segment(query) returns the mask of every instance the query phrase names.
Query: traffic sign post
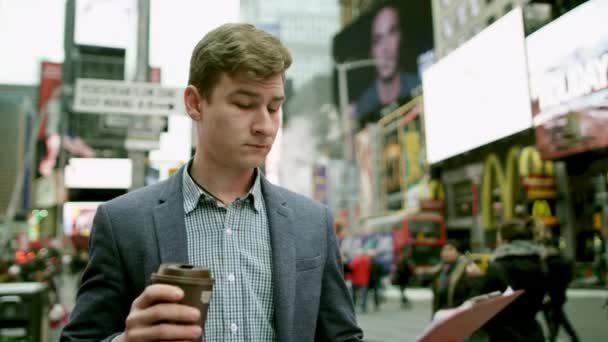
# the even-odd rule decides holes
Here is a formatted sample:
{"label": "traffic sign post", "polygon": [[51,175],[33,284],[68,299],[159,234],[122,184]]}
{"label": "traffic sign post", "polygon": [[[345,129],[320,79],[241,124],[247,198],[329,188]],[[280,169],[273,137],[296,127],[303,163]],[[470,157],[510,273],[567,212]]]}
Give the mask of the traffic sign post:
{"label": "traffic sign post", "polygon": [[183,99],[183,88],[177,88],[163,87],[154,83],[78,78],[76,82],[73,106],[74,112],[87,113],[96,113],[142,115],[146,116],[155,115],[185,114]]}

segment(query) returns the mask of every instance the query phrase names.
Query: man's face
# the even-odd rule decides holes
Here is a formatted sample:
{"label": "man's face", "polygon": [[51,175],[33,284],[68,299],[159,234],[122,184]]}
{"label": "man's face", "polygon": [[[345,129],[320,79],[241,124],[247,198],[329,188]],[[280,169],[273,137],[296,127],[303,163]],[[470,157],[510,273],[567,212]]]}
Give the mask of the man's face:
{"label": "man's face", "polygon": [[271,148],[277,133],[280,123],[281,106],[284,98],[283,80],[281,75],[276,75],[262,81],[256,81],[249,78],[243,73],[238,73],[234,76],[221,75],[218,82],[211,93],[208,99],[202,98],[200,103],[201,111],[201,119],[197,122],[199,143],[198,147],[211,161],[224,167],[240,170],[244,170],[260,166],[264,161]]}
{"label": "man's face", "polygon": [[457,259],[459,255],[459,253],[457,249],[453,246],[449,244],[447,244],[443,246],[441,253],[441,257],[443,262],[446,263],[454,263]]}
{"label": "man's face", "polygon": [[377,68],[378,76],[382,79],[389,79],[396,76],[399,62],[399,52],[401,36],[398,13],[390,6],[379,11],[375,17],[372,24],[372,56],[377,62]]}

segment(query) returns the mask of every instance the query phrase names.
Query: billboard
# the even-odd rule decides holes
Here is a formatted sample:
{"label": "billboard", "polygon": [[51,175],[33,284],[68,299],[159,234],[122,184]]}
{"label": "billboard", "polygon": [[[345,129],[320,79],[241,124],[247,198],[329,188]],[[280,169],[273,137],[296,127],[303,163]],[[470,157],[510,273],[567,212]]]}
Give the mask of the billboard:
{"label": "billboard", "polygon": [[425,129],[427,145],[427,158],[429,163],[433,164],[527,129],[532,126],[525,47],[523,17],[521,9],[516,8],[431,67],[423,75],[423,84],[425,115]]}
{"label": "billboard", "polygon": [[595,0],[583,4],[534,33],[527,38],[528,61],[530,74],[530,86],[532,101],[533,120],[535,128],[537,147],[543,159],[556,159],[594,149],[604,148],[608,146],[608,82],[608,28],[605,24],[605,19],[608,15],[608,1]]}
{"label": "billboard", "polygon": [[379,198],[378,189],[379,177],[378,148],[377,144],[378,136],[378,126],[374,124],[368,126],[355,135],[355,145],[356,161],[358,169],[359,181],[359,213],[360,217],[366,217],[377,214]]}
{"label": "billboard", "polygon": [[97,208],[102,202],[67,202],[63,204],[63,230],[66,236],[81,235],[89,236],[93,223],[93,219],[95,215]]}
{"label": "billboard", "polygon": [[50,177],[55,167],[60,150],[60,145],[59,128],[61,117],[60,88],[62,77],[62,63],[42,62],[41,66],[38,109],[41,121],[39,127],[37,145],[37,175]]}
{"label": "billboard", "polygon": [[350,69],[347,73],[347,93],[350,112],[343,114],[355,117],[359,127],[363,128],[366,123],[373,122],[390,113],[411,98],[413,91],[421,85],[418,70],[418,57],[433,49],[433,35],[431,9],[431,1],[384,1],[363,15],[336,35],[333,40],[333,57],[336,64],[365,60],[373,61],[365,66]]}
{"label": "billboard", "polygon": [[414,212],[419,210],[419,201],[428,191],[425,180],[426,161],[425,156],[425,144],[422,123],[422,114],[423,110],[421,96],[413,100],[379,121],[381,146],[381,194],[385,210],[391,211],[404,209]]}

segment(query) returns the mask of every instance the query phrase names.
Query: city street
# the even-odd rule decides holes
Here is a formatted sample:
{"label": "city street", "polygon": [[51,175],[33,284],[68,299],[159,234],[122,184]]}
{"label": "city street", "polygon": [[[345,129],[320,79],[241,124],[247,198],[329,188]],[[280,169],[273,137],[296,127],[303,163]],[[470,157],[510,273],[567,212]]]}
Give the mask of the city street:
{"label": "city street", "polygon": [[[385,293],[386,299],[379,311],[375,310],[371,296],[368,301],[368,313],[363,313],[357,307],[357,315],[358,321],[365,333],[365,341],[372,342],[415,341],[416,337],[420,334],[429,322],[431,312],[430,308],[431,294],[430,290],[423,288],[408,289],[408,297],[413,305],[407,309],[402,309],[399,303],[398,292],[394,287],[390,287]],[[608,291],[594,290],[573,289],[568,292],[569,298],[566,307],[568,317],[579,335],[580,341],[585,342],[605,341],[608,334],[608,313],[601,308],[608,297]],[[65,274],[60,286],[63,303],[67,308],[72,308],[74,303],[75,285],[78,277]],[[564,342],[569,340],[562,330],[558,340]],[[53,331],[52,336],[52,341],[58,341],[58,331]],[[540,318],[541,323],[545,322]]]}
{"label": "city street", "polygon": [[[430,315],[430,306],[431,292],[426,289],[409,289],[409,297],[414,305],[409,309],[401,309],[398,300],[396,291],[392,289],[387,292],[387,300],[379,311],[375,311],[372,304],[367,313],[361,313],[360,309],[357,312],[358,320],[365,333],[365,341],[375,342],[414,341],[428,323]],[[568,294],[569,298],[566,308],[568,316],[576,330],[581,341],[586,342],[605,341],[608,334],[608,314],[601,309],[608,295],[608,291],[588,290],[570,290]],[[558,340],[565,342],[570,340],[562,330]],[[540,321],[544,323],[541,317]]]}

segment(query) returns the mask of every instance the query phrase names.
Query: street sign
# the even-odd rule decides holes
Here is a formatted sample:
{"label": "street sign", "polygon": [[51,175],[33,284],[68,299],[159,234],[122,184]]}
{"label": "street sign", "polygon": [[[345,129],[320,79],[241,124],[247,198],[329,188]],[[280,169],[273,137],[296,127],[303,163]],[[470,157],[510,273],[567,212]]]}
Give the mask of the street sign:
{"label": "street sign", "polygon": [[110,80],[78,78],[76,82],[73,111],[84,113],[96,113],[142,115],[158,115],[185,114],[182,88],[175,88],[163,87],[158,84]]}

